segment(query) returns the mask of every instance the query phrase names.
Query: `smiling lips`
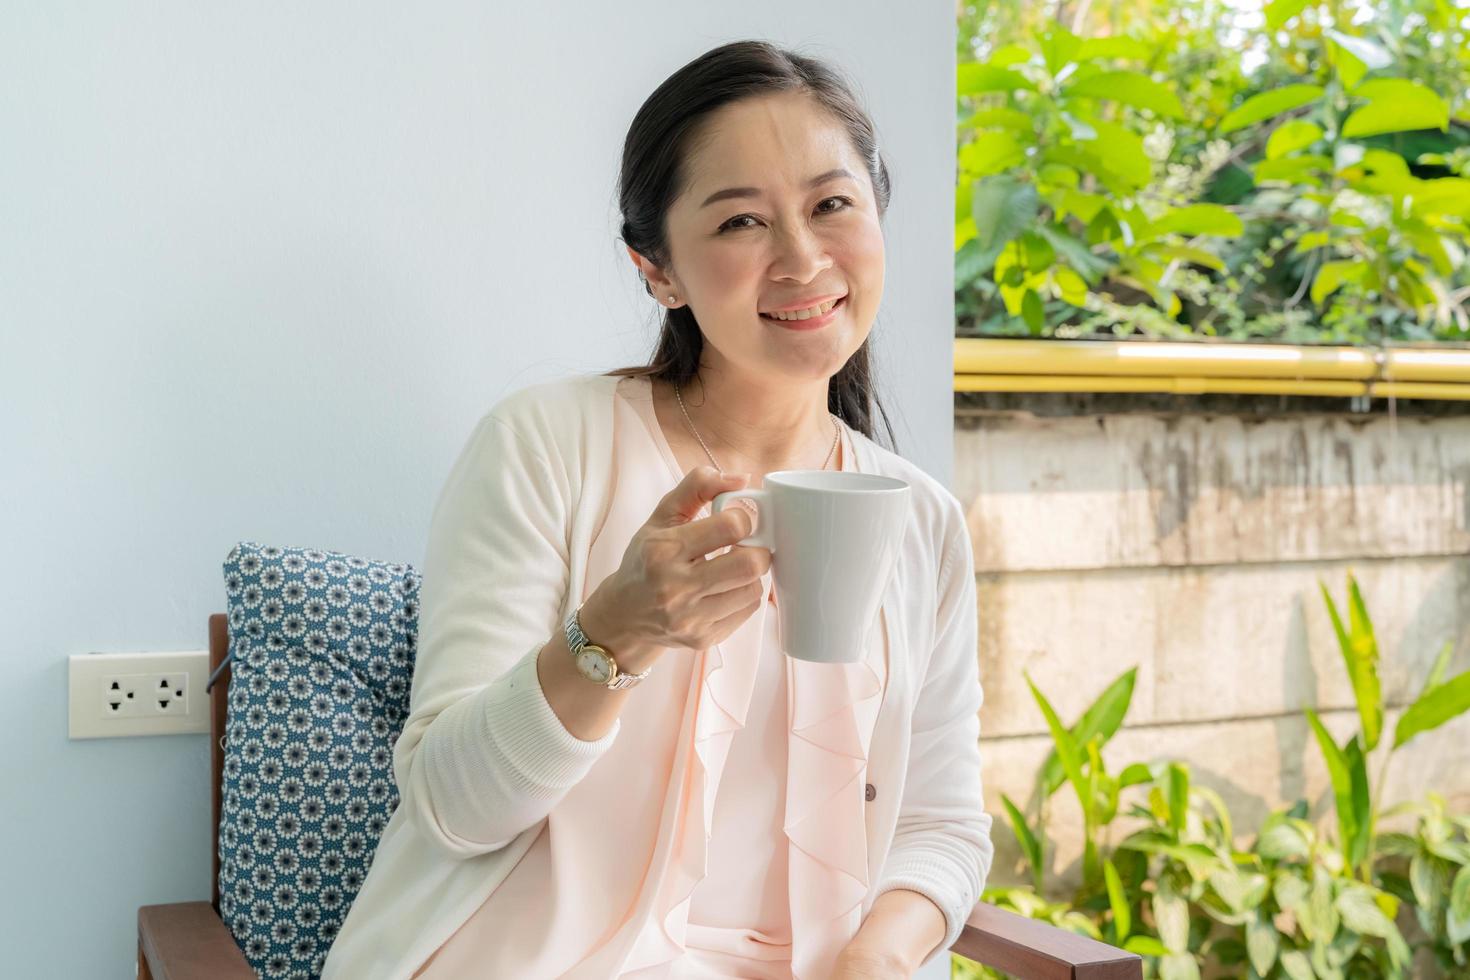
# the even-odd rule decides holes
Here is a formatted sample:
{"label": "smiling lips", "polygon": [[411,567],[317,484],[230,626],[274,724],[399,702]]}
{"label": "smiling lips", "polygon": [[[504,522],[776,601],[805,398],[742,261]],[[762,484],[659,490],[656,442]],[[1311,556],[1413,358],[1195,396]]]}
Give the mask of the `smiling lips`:
{"label": "smiling lips", "polygon": [[775,323],[786,329],[800,331],[820,328],[833,320],[837,310],[843,307],[847,296],[843,296],[834,301],[829,301],[809,310],[794,311],[783,315],[790,318],[785,319],[777,315],[765,313],[759,314],[762,318]]}

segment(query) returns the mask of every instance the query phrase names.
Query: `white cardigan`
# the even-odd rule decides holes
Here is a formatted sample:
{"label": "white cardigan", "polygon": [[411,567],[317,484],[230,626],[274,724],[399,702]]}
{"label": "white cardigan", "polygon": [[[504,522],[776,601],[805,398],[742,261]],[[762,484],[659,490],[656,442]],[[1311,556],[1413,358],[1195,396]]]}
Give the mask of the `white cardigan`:
{"label": "white cardigan", "polygon": [[[401,797],[378,845],[372,865],[324,965],[323,978],[408,978],[483,903],[535,840],[549,812],[614,743],[621,721],[597,742],[577,739],[558,721],[538,684],[535,657],[586,588],[584,565],[612,485],[614,376],[584,375],[527,387],[504,398],[480,419],[456,461],[435,505],[422,573],[419,643],[408,719],[394,749],[394,773]],[[886,603],[895,616],[887,684],[872,736],[867,778],[877,793],[866,809],[869,867],[881,869],[862,907],[865,917],[878,894],[899,887],[924,893],[945,913],[947,933],[925,962],[952,946],[983,888],[992,861],[991,817],[984,812],[980,772],[976,598],[972,550],[962,506],[946,488],[918,467],[849,428],[859,469],[901,478],[911,485],[912,513]]]}

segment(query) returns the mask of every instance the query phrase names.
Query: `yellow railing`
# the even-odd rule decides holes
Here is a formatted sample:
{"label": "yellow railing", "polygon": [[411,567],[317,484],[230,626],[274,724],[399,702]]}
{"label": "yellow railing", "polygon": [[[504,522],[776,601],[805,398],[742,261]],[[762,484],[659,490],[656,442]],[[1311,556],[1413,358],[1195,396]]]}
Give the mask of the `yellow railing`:
{"label": "yellow railing", "polygon": [[1470,349],[1322,347],[1267,344],[962,338],[955,341],[955,391],[1232,393],[1352,397],[1357,396],[1470,400]]}

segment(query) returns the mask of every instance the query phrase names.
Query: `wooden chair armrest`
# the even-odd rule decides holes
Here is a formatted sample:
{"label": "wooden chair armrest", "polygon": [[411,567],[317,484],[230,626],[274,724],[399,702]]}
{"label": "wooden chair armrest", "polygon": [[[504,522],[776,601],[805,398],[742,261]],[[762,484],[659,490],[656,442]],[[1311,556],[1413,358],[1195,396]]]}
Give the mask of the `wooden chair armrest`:
{"label": "wooden chair armrest", "polygon": [[192,902],[139,907],[138,915],[138,980],[258,980],[228,929],[208,902]]}
{"label": "wooden chair armrest", "polygon": [[1139,956],[1067,930],[983,903],[976,907],[952,948],[953,952],[982,964],[1028,980],[1142,980],[1142,960]]}

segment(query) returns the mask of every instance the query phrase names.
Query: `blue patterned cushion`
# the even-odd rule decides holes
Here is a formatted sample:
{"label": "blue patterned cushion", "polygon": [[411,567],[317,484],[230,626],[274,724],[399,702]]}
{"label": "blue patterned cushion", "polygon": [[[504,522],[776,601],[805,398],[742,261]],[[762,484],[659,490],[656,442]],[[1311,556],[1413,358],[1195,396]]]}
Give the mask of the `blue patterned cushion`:
{"label": "blue patterned cushion", "polygon": [[416,643],[420,575],[410,566],[315,550],[279,548],[241,541],[224,560],[231,662],[219,832],[220,913],[250,963],[262,977],[318,978],[327,953],[363,881],[380,836],[399,799],[391,768],[392,748],[407,715]]}

